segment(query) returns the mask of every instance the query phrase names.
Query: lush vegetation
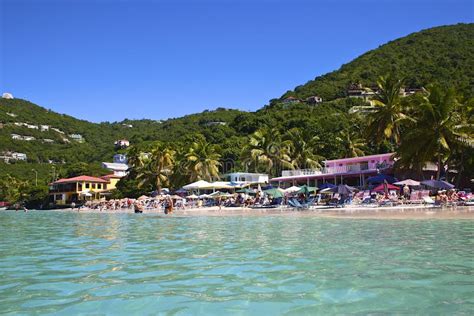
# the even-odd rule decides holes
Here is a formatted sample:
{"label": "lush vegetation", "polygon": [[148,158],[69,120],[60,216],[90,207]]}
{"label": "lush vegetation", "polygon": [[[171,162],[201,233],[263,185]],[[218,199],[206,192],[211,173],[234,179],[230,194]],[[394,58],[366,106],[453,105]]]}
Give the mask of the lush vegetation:
{"label": "lush vegetation", "polygon": [[346,96],[346,90],[350,83],[359,83],[368,86],[376,82],[379,76],[389,73],[395,73],[401,78],[406,78],[406,86],[415,88],[437,83],[447,87],[456,87],[459,92],[465,95],[473,96],[474,56],[474,29],[473,24],[460,24],[456,25],[436,27],[411,34],[405,37],[392,41],[362,55],[349,63],[344,65],[338,70],[316,78],[284,94],[283,97],[295,96],[303,99],[310,96],[319,95],[325,100],[331,100]]}
{"label": "lush vegetation", "polygon": [[[365,54],[334,72],[318,78],[284,95],[294,95],[301,99],[314,95],[321,95],[325,101],[316,105],[301,102],[288,104],[276,98],[257,112],[246,112],[221,108],[215,110],[162,121],[146,120],[126,120],[119,122],[96,124],[53,112],[21,99],[0,99],[0,152],[12,151],[26,153],[29,161],[8,164],[0,163],[0,177],[7,180],[9,175],[15,176],[19,194],[8,193],[5,188],[0,191],[0,199],[19,201],[29,194],[31,187],[45,189],[47,184],[56,178],[84,173],[99,176],[108,172],[100,168],[101,161],[111,161],[113,153],[126,151],[132,168],[130,174],[119,183],[116,196],[136,196],[164,187],[178,188],[186,183],[200,179],[215,180],[219,173],[234,171],[266,172],[274,176],[279,175],[282,169],[317,168],[324,159],[329,159],[395,151],[400,159],[397,167],[402,171],[415,170],[418,176],[423,165],[430,161],[438,165],[438,177],[445,176],[446,166],[457,171],[449,180],[465,184],[474,172],[474,158],[472,137],[474,58],[474,25],[461,24],[426,30],[389,43]],[[361,99],[345,97],[347,85],[357,82],[376,87],[377,93],[369,103]],[[405,87],[426,87],[424,91],[409,97],[399,96],[400,89]],[[114,141],[127,138],[133,146],[127,150],[114,148]],[[47,131],[14,125],[18,122],[52,127]],[[34,141],[12,140],[11,133],[36,137]],[[69,134],[82,134],[84,143],[75,142]],[[42,139],[52,139],[54,143],[45,143]],[[53,127],[65,133],[54,132]],[[38,173],[38,186],[35,180]]]}

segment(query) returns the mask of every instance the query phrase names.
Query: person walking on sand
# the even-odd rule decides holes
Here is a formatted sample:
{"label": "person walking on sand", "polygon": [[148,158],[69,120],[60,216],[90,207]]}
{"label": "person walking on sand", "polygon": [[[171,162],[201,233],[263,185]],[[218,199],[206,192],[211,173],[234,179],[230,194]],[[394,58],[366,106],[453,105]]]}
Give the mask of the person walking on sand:
{"label": "person walking on sand", "polygon": [[219,207],[219,211],[221,211],[222,207],[222,204],[221,197],[219,196],[216,201],[217,206]]}

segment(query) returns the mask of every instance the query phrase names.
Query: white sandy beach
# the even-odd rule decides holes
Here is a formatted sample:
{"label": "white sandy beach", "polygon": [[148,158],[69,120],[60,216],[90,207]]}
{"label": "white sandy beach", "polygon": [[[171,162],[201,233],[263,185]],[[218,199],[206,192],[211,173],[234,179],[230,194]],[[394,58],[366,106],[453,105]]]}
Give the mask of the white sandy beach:
{"label": "white sandy beach", "polygon": [[[181,210],[183,209],[174,210],[172,215],[165,215],[161,209],[144,210],[143,214],[151,214],[167,216],[269,216],[288,216],[311,217],[353,218],[401,219],[429,219],[433,218],[444,219],[474,219],[474,206],[440,207],[436,207],[421,205],[406,205],[408,206],[386,207],[356,207],[330,208],[322,206],[305,210],[298,210],[286,207],[270,209],[255,209],[239,207],[228,208],[224,207],[220,210],[216,207],[207,207]],[[94,213],[113,214],[134,213],[131,209],[109,210],[85,209],[76,210],[66,209],[55,211],[63,211],[83,213]]]}

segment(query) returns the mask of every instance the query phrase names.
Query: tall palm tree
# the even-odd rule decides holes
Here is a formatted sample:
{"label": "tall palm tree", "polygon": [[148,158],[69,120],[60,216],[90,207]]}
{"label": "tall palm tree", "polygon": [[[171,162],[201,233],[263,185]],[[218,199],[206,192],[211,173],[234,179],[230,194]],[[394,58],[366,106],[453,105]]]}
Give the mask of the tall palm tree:
{"label": "tall palm tree", "polygon": [[377,82],[378,91],[374,91],[375,93],[370,106],[359,106],[352,109],[353,112],[361,112],[366,114],[369,121],[366,132],[366,136],[371,139],[374,139],[378,145],[385,140],[393,141],[397,146],[400,142],[400,127],[403,121],[411,119],[405,112],[400,93],[403,86],[403,81],[395,78],[394,76],[381,77]]}
{"label": "tall palm tree", "polygon": [[454,151],[470,145],[474,140],[472,131],[473,125],[465,121],[462,116],[458,101],[458,97],[453,89],[444,90],[439,86],[431,86],[418,101],[416,114],[417,120],[407,131],[403,136],[401,145],[397,154],[400,158],[402,165],[409,166],[410,164],[419,166],[431,161],[437,163],[437,178],[439,179],[442,170],[449,160]]}
{"label": "tall palm tree", "polygon": [[249,136],[248,143],[243,149],[242,154],[242,159],[247,167],[254,165],[254,171],[258,171],[261,166],[269,174],[274,175],[278,174],[279,170],[285,168],[290,169],[294,169],[294,166],[289,155],[290,149],[290,141],[283,141],[281,135],[277,129],[271,128],[263,128],[258,130]]}
{"label": "tall palm tree", "polygon": [[186,160],[186,168],[190,177],[190,180],[193,181],[202,180],[211,181],[218,178],[219,172],[220,161],[221,156],[218,152],[218,146],[211,144],[204,140],[199,140],[192,143],[188,151],[185,156]]}
{"label": "tall palm tree", "polygon": [[321,168],[320,161],[324,158],[315,153],[317,146],[318,148],[319,138],[318,136],[310,135],[306,132],[299,128],[291,128],[282,138],[289,143],[289,152],[292,164],[296,169],[313,168]]}
{"label": "tall palm tree", "polygon": [[150,155],[142,159],[143,166],[139,168],[137,177],[140,181],[138,186],[142,186],[147,183],[152,183],[158,192],[160,192],[163,186],[169,184],[169,177],[173,171],[175,151],[160,142],[154,144]]}
{"label": "tall palm tree", "polygon": [[345,129],[340,132],[336,139],[339,143],[343,149],[343,153],[344,157],[349,158],[355,157],[364,156],[364,150],[366,146],[365,140],[361,137],[359,133],[351,129]]}

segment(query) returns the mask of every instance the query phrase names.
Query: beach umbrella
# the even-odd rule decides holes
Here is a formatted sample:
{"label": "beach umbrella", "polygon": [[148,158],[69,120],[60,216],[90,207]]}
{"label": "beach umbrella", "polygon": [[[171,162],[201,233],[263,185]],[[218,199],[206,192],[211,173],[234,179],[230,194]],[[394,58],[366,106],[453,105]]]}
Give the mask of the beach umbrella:
{"label": "beach umbrella", "polygon": [[256,193],[255,191],[250,189],[245,188],[243,189],[237,190],[236,193],[242,193],[251,195],[255,195]]}
{"label": "beach umbrella", "polygon": [[419,186],[420,184],[420,182],[410,179],[405,179],[407,180],[399,181],[392,184],[396,185],[403,186],[405,185],[410,186]]}
{"label": "beach umbrella", "polygon": [[316,192],[318,188],[316,187],[312,187],[305,185],[304,185],[300,187],[299,191],[296,192],[300,193],[305,194],[305,195],[309,193]]}
{"label": "beach umbrella", "polygon": [[336,187],[337,186],[331,183],[325,183],[318,187],[320,190],[329,189]]}
{"label": "beach umbrella", "polygon": [[171,195],[171,197],[170,195],[171,199],[181,199],[184,198],[178,195]]}
{"label": "beach umbrella", "polygon": [[297,186],[292,186],[284,190],[285,193],[293,193],[298,192],[301,188]]}
{"label": "beach umbrella", "polygon": [[385,181],[386,181],[391,184],[397,181],[397,179],[391,176],[383,174],[379,174],[379,175],[371,177],[370,177],[367,179],[368,183],[377,184],[382,183]]}
{"label": "beach umbrella", "polygon": [[209,188],[214,189],[232,189],[235,187],[229,184],[231,183],[227,182],[217,181],[215,182],[209,183]]}
{"label": "beach umbrella", "polygon": [[193,183],[183,186],[183,189],[188,190],[192,190],[207,189],[212,188],[211,184],[209,182],[202,180],[200,180]]}
{"label": "beach umbrella", "polygon": [[279,198],[283,197],[284,190],[277,188],[271,188],[273,189],[264,190],[263,192],[274,197],[275,198]]}
{"label": "beach umbrella", "polygon": [[387,191],[386,194],[388,191],[389,190],[394,190],[399,191],[400,189],[400,188],[394,185],[384,183],[379,185],[373,189],[372,190],[372,191],[377,192],[382,192]]}
{"label": "beach umbrella", "polygon": [[347,185],[343,184],[341,184],[331,189],[330,190],[335,193],[343,194],[344,195],[348,195],[355,191],[356,189]]}
{"label": "beach umbrella", "polygon": [[189,199],[196,199],[199,197],[197,195],[193,194],[186,197]]}
{"label": "beach umbrella", "polygon": [[138,200],[144,200],[149,199],[149,197],[145,195],[141,195],[143,196],[138,197]]}
{"label": "beach umbrella", "polygon": [[427,181],[422,181],[421,184],[434,188],[439,189],[443,189],[447,190],[455,188],[454,187],[454,185],[449,183],[445,181],[439,180],[425,180]]}

